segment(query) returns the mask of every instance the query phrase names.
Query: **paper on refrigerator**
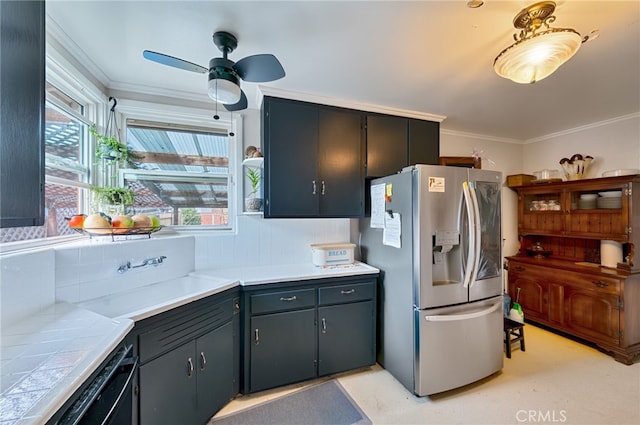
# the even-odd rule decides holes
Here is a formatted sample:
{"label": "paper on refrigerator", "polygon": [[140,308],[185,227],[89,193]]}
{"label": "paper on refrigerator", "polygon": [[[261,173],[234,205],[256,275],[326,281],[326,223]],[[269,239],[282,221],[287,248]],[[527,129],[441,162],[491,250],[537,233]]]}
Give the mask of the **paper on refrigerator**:
{"label": "paper on refrigerator", "polygon": [[385,228],[385,183],[380,184],[372,185],[370,190],[371,192],[371,215],[370,228]]}
{"label": "paper on refrigerator", "polygon": [[386,245],[398,248],[401,248],[401,217],[399,213],[390,213],[385,215],[385,224],[383,232],[383,244]]}

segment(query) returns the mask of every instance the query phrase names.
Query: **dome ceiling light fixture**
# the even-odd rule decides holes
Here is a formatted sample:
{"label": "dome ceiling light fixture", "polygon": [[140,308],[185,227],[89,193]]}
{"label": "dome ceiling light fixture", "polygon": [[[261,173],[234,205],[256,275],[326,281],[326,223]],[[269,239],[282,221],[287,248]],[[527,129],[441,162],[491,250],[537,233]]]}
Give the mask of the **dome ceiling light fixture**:
{"label": "dome ceiling light fixture", "polygon": [[494,61],[494,70],[500,76],[522,84],[534,83],[545,78],[554,72],[577,52],[583,42],[588,40],[588,36],[582,38],[578,32],[569,28],[551,28],[550,24],[556,19],[553,13],[556,7],[556,3],[552,1],[543,1],[528,6],[517,14],[513,21],[514,28],[522,30],[513,35],[515,43],[501,51]]}

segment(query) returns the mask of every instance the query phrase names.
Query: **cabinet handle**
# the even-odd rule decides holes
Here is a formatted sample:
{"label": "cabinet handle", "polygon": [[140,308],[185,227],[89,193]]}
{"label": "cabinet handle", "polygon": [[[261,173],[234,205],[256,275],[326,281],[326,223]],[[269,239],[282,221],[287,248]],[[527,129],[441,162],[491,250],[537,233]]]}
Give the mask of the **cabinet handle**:
{"label": "cabinet handle", "polygon": [[346,295],[352,294],[356,292],[356,290],[354,289],[351,289],[347,290],[341,290],[341,294]]}
{"label": "cabinet handle", "polygon": [[323,317],[321,321],[322,325],[322,333],[325,334],[326,334],[326,319],[324,318]]}
{"label": "cabinet handle", "polygon": [[610,286],[606,283],[598,280],[599,281],[592,281],[593,284],[600,288],[604,288],[608,286]]}
{"label": "cabinet handle", "polygon": [[515,266],[514,267],[515,271],[525,271],[526,269],[526,268],[522,266],[517,265]]}
{"label": "cabinet handle", "polygon": [[282,297],[281,296],[280,301],[291,302],[289,301],[294,301],[298,298],[296,296],[292,296],[290,297]]}
{"label": "cabinet handle", "polygon": [[192,377],[193,376],[194,368],[192,360],[190,356],[187,361],[187,366],[188,366],[187,370],[188,374],[188,377]]}
{"label": "cabinet handle", "polygon": [[315,195],[316,195],[316,182],[314,179],[312,182],[312,194]]}
{"label": "cabinet handle", "polygon": [[254,341],[255,345],[259,345],[259,330],[257,327],[254,332]]}
{"label": "cabinet handle", "polygon": [[321,181],[321,195],[325,195],[325,181],[323,181],[325,180]]}
{"label": "cabinet handle", "polygon": [[205,353],[203,352],[200,353],[201,365],[200,370],[203,371],[205,370],[207,362],[206,360]]}

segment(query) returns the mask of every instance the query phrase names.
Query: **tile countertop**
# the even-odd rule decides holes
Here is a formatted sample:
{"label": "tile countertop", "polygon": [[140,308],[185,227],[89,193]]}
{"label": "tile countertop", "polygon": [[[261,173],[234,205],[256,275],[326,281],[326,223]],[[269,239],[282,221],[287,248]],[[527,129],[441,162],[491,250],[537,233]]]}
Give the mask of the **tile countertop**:
{"label": "tile countertop", "polygon": [[199,277],[214,277],[219,279],[232,278],[239,280],[242,286],[246,286],[291,281],[305,280],[322,278],[341,277],[366,274],[375,274],[379,272],[378,269],[363,263],[355,262],[354,264],[329,266],[325,267],[317,267],[310,264],[301,264],[281,265],[244,267],[200,269],[190,273],[190,276]]}
{"label": "tile countertop", "polygon": [[79,387],[134,326],[134,322],[240,285],[246,286],[282,282],[379,273],[378,269],[362,263],[355,264],[318,267],[308,264],[204,269],[195,271],[186,276],[152,284],[127,291],[90,300],[74,305],[59,303],[3,332],[0,356],[2,368],[0,386],[0,425],[46,422]]}
{"label": "tile countertop", "polygon": [[114,350],[133,327],[133,320],[113,320],[67,303],[57,303],[3,330],[0,347],[0,424],[41,424],[47,421],[86,380],[107,356],[110,352]]}
{"label": "tile countertop", "polygon": [[239,285],[238,279],[228,278],[186,276],[136,288],[130,291],[110,295],[79,303],[78,306],[90,310],[107,317],[138,321],[202,298],[215,294]]}

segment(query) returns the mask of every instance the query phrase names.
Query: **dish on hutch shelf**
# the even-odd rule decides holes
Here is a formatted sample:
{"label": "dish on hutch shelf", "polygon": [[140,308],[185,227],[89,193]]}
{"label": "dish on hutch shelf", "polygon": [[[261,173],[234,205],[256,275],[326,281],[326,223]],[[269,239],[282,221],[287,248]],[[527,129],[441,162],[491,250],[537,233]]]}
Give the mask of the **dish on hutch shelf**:
{"label": "dish on hutch shelf", "polygon": [[618,191],[613,191],[599,192],[598,194],[602,197],[621,197],[622,195],[622,191],[620,190],[616,190]]}
{"label": "dish on hutch shelf", "polygon": [[640,174],[640,169],[619,169],[615,170],[611,170],[603,172],[602,175],[604,177],[623,176],[628,175],[633,175]]}

